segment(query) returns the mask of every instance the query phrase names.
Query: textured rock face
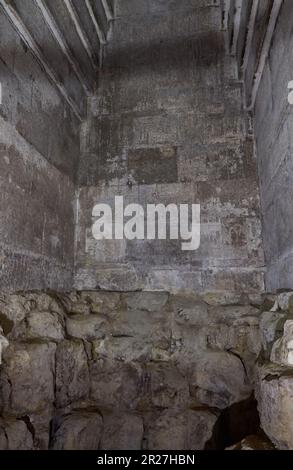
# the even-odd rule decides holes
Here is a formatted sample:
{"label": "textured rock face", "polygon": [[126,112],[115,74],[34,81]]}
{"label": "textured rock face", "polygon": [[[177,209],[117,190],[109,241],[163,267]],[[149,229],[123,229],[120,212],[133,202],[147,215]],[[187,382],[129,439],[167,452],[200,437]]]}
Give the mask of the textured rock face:
{"label": "textured rock face", "polygon": [[292,292],[279,294],[272,308],[272,311],[263,313],[261,318],[260,325],[263,349],[262,354],[255,370],[255,390],[262,428],[278,449],[293,449],[293,336],[292,305]]}
{"label": "textured rock face", "polygon": [[[203,449],[211,439],[221,414],[228,408],[250,397],[253,390],[253,369],[261,348],[259,325],[262,316],[263,298],[244,295],[207,293],[203,296],[182,292],[171,294],[164,292],[136,292],[122,293],[81,291],[64,294],[44,293],[24,293],[1,296],[0,313],[0,326],[9,345],[3,353],[3,363],[0,369],[0,404],[2,416],[0,440],[1,448],[70,449]],[[15,426],[15,440],[5,429]]]}
{"label": "textured rock face", "polygon": [[103,426],[103,422],[101,417],[98,413],[81,412],[75,412],[55,420],[54,424],[55,426],[54,438],[53,439],[52,448],[56,450],[98,450]]}

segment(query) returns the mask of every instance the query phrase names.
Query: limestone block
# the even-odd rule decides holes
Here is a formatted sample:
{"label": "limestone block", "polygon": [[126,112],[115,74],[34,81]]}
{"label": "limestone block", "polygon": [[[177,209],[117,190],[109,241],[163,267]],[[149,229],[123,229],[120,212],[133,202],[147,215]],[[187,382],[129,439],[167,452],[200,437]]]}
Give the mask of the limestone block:
{"label": "limestone block", "polygon": [[276,338],[277,334],[284,322],[285,315],[280,312],[276,311],[269,311],[261,313],[260,324],[260,333],[261,341],[264,351],[270,351],[272,344]]}
{"label": "limestone block", "polygon": [[159,415],[156,419],[152,419],[148,431],[147,438],[149,450],[202,450],[205,446],[212,436],[213,430],[217,420],[217,415],[207,410],[192,410],[182,411],[166,410]]}
{"label": "limestone block", "polygon": [[161,408],[166,408],[187,407],[190,401],[189,390],[189,386],[187,378],[182,375],[173,364],[159,363],[157,364],[149,364],[147,367],[148,381],[149,379],[148,388],[146,391],[151,404],[156,407]]}
{"label": "limestone block", "polygon": [[121,336],[116,337],[108,336],[107,337],[99,340],[94,340],[92,344],[93,348],[92,349],[95,359],[105,359],[121,361],[128,363],[135,361],[145,363],[151,360],[153,356],[153,350],[151,341],[143,340],[139,337]]}
{"label": "limestone block", "polygon": [[52,343],[44,343],[10,344],[5,353],[2,368],[1,380],[3,393],[3,400],[5,409],[10,409],[14,412],[26,414],[40,411],[45,408],[54,401],[54,378],[56,345]]}
{"label": "limestone block", "polygon": [[11,332],[14,326],[18,324],[23,320],[30,310],[30,306],[24,296],[15,294],[1,294],[0,299],[0,324],[3,328],[5,335]]}
{"label": "limestone block", "polygon": [[174,321],[180,324],[184,324],[192,326],[201,326],[211,323],[211,318],[208,312],[207,304],[202,301],[191,296],[182,296],[178,295],[172,297],[171,303],[171,307],[174,312]]}
{"label": "limestone block", "polygon": [[143,425],[143,421],[141,417],[128,413],[116,413],[104,416],[104,429],[101,444],[101,449],[110,450],[141,450],[144,429]]}
{"label": "limestone block", "polygon": [[87,397],[89,392],[89,371],[86,352],[82,341],[77,340],[73,341],[65,340],[59,344],[56,351],[56,400],[57,406],[62,407],[80,399]]}
{"label": "limestone block", "polygon": [[36,338],[41,338],[45,340],[61,341],[64,337],[64,329],[60,319],[57,313],[53,312],[45,311],[39,312],[33,311],[35,312],[31,312],[27,318],[27,337],[31,339]]}
{"label": "limestone block", "polygon": [[37,292],[35,293],[25,293],[24,295],[30,310],[31,311],[45,312],[49,311],[61,314],[65,313],[62,306],[58,299],[57,294],[55,297],[53,293],[50,294],[42,292]]}
{"label": "limestone block", "polygon": [[293,380],[292,370],[285,371],[283,367],[269,363],[259,367],[256,371],[256,382],[255,393],[258,404],[258,409],[262,428],[266,434],[279,450],[293,450]]}
{"label": "limestone block", "polygon": [[93,363],[90,368],[91,388],[91,397],[98,405],[102,405],[106,408],[114,409],[134,409],[141,398],[143,394],[143,376],[141,367],[137,364],[125,364],[123,363],[105,360],[98,360]]}
{"label": "limestone block", "polygon": [[89,304],[91,313],[102,314],[106,314],[112,316],[118,308],[120,301],[120,294],[115,292],[91,291],[83,291],[79,293],[81,300]]}
{"label": "limestone block", "polygon": [[87,340],[92,340],[100,338],[103,338],[107,329],[107,324],[105,320],[101,315],[91,315],[86,316],[82,315],[76,315],[66,318],[66,327],[68,335],[72,337]]}
{"label": "limestone block", "polygon": [[290,292],[285,292],[278,294],[277,298],[277,302],[280,309],[284,311],[289,311],[292,307],[293,309],[293,293],[292,291]]}
{"label": "limestone block", "polygon": [[33,440],[32,435],[23,420],[17,420],[13,418],[5,419],[0,419],[0,450],[32,450],[34,446],[33,445]]}
{"label": "limestone block", "polygon": [[127,308],[138,310],[145,310],[149,312],[157,311],[162,309],[166,304],[168,300],[168,293],[164,292],[149,292],[138,292],[126,294],[122,297],[126,303]]}
{"label": "limestone block", "polygon": [[289,366],[293,367],[293,320],[286,320],[284,325],[284,329],[283,336],[276,341],[273,345],[270,358],[272,362],[280,364],[285,366]]}
{"label": "limestone block", "polygon": [[55,429],[54,431],[52,448],[55,450],[98,450],[103,427],[103,422],[101,417],[98,413],[81,411],[79,412],[75,412],[55,420],[54,425]]}
{"label": "limestone block", "polygon": [[215,408],[223,409],[235,403],[243,400],[249,397],[252,391],[252,387],[247,378],[244,367],[240,359],[233,354],[222,351],[206,351],[196,364],[191,383],[191,392],[201,403]]}

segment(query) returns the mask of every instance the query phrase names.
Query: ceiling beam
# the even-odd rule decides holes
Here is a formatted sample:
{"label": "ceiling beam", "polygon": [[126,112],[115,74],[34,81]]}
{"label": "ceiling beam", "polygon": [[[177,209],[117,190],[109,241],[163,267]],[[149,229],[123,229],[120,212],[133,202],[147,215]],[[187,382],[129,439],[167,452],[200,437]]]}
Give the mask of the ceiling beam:
{"label": "ceiling beam", "polygon": [[114,18],[110,7],[108,3],[108,0],[101,0],[105,13],[106,17],[108,22],[112,21]]}
{"label": "ceiling beam", "polygon": [[13,26],[16,30],[18,34],[27,46],[32,52],[46,73],[50,80],[51,80],[70,107],[78,119],[82,122],[82,117],[79,109],[77,105],[68,93],[65,87],[59,80],[54,71],[47,62],[41,50],[28,30],[20,17],[17,12],[12,5],[5,0],[0,0],[0,4],[8,17]]}
{"label": "ceiling beam", "polygon": [[67,43],[54,18],[52,14],[43,0],[34,0],[37,5],[41,11],[45,21],[47,25],[58,44],[66,58],[70,64],[82,86],[86,94],[89,95],[92,91],[88,85],[84,76],[78,64],[75,59],[72,55]]}
{"label": "ceiling beam", "polygon": [[76,31],[85,50],[91,62],[93,69],[96,71],[99,66],[96,59],[95,60],[95,55],[87,36],[80,22],[78,14],[71,0],[63,0],[68,12],[75,27]]}
{"label": "ceiling beam", "polygon": [[232,55],[236,55],[237,51],[238,42],[240,30],[241,22],[241,16],[243,5],[243,4],[242,0],[236,0],[235,7],[234,22],[233,35],[233,39],[231,49],[231,53]]}
{"label": "ceiling beam", "polygon": [[252,111],[254,108],[259,87],[267,59],[270,49],[272,40],[282,4],[283,4],[283,0],[274,0],[265,37],[262,47],[261,52],[259,63],[256,71],[252,90],[251,101],[247,108],[248,111]]}
{"label": "ceiling beam", "polygon": [[85,3],[89,14],[93,23],[101,45],[105,45],[107,42],[103,31],[98,22],[92,6],[90,0],[85,0]]}

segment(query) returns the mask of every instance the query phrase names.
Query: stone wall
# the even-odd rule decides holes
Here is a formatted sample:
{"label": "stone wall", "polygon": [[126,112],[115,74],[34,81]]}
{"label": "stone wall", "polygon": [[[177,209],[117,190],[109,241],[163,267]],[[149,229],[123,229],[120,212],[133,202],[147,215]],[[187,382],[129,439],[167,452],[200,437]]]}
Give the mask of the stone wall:
{"label": "stone wall", "polygon": [[267,265],[266,284],[268,290],[293,287],[293,218],[292,199],[293,195],[292,182],[293,173],[292,160],[293,145],[292,141],[293,125],[293,114],[292,107],[288,102],[288,83],[293,80],[293,37],[292,28],[293,16],[292,1],[284,0],[281,10],[268,59],[266,63],[257,98],[255,110],[255,133],[259,170],[262,212],[264,245]]}
{"label": "stone wall", "polygon": [[258,423],[254,405],[250,398],[254,388],[254,367],[261,348],[259,325],[262,310],[270,308],[273,302],[261,295],[231,294],[208,294],[197,296],[182,292],[175,295],[164,292],[132,292],[128,293],[82,291],[65,294],[28,292],[15,294],[2,294],[0,298],[0,342],[2,357],[0,368],[0,448],[5,449],[172,449],[224,448],[257,431]]}
{"label": "stone wall", "polygon": [[[223,28],[221,2],[204,0],[165,1],[125,0],[116,2],[116,16],[111,39],[106,51],[97,94],[89,103],[89,120],[83,128],[83,144],[79,175],[78,215],[76,237],[76,288],[121,290],[144,289],[154,290],[187,289],[199,291],[223,290],[257,292],[263,289],[263,256],[262,251],[259,200],[256,165],[253,155],[253,142],[249,119],[242,109],[242,85],[237,79],[237,66],[235,58],[229,57],[225,48],[226,33]],[[181,252],[180,241],[151,240],[117,241],[107,240],[97,243],[92,237],[92,209],[97,202],[113,203],[114,195],[123,195],[126,204],[134,202],[144,206],[148,203],[201,203],[201,247],[195,252]]]}
{"label": "stone wall", "polygon": [[[0,106],[0,182],[1,186],[0,201],[0,288],[12,290],[19,289],[40,289],[45,288],[68,289],[72,287],[73,256],[74,246],[74,183],[79,153],[79,123],[43,70],[18,35],[1,9],[0,14],[0,78],[2,89],[2,102]],[[42,38],[46,42],[45,33]]]}

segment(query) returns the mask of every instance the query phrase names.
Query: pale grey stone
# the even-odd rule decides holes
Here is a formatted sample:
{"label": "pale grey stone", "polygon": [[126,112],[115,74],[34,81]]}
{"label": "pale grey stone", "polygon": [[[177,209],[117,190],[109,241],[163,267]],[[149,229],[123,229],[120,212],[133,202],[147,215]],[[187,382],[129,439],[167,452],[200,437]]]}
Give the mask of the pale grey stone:
{"label": "pale grey stone", "polygon": [[10,344],[5,353],[2,373],[1,377],[4,382],[3,388],[5,409],[22,414],[27,414],[41,411],[54,402],[54,385],[55,357],[56,345],[52,343],[37,343],[19,344]]}
{"label": "pale grey stone", "polygon": [[139,292],[131,293],[123,295],[123,297],[126,303],[127,308],[138,310],[145,310],[151,312],[161,310],[166,304],[168,300],[168,293],[164,292],[150,292],[147,291],[143,292]]}
{"label": "pale grey stone", "polygon": [[100,338],[103,338],[107,329],[107,324],[104,318],[100,315],[96,315],[92,314],[87,316],[81,315],[76,315],[66,318],[66,327],[68,335],[72,337],[87,340],[92,340]]}
{"label": "pale grey stone", "polygon": [[143,396],[143,375],[142,368],[137,364],[125,364],[122,362],[114,362],[106,360],[98,360],[93,363],[90,370],[91,388],[91,397],[97,405],[112,409],[135,409],[140,400]]}
{"label": "pale grey stone", "polygon": [[272,362],[280,364],[286,366],[293,367],[293,320],[286,320],[284,324],[283,336],[280,338],[273,344],[270,358]]}
{"label": "pale grey stone", "polygon": [[27,337],[31,339],[36,338],[41,338],[45,340],[61,341],[64,337],[64,329],[58,314],[54,312],[45,311],[39,312],[33,311],[35,312],[31,312],[27,318]]}
{"label": "pale grey stone", "polygon": [[256,368],[256,382],[255,393],[258,404],[258,409],[260,417],[261,426],[266,434],[279,450],[293,450],[293,409],[292,405],[293,399],[293,379],[292,370],[287,371],[282,367],[270,363]]}
{"label": "pale grey stone", "polygon": [[233,354],[222,351],[206,351],[196,364],[194,374],[191,383],[191,390],[193,395],[203,404],[221,409],[226,408],[234,403],[241,401],[249,397],[252,392],[252,386],[249,382],[243,364],[239,358]]}
{"label": "pale grey stone", "polygon": [[274,341],[281,326],[284,322],[285,315],[278,311],[271,311],[267,312],[263,312],[260,319],[260,334],[262,345],[265,351],[269,351]]}

